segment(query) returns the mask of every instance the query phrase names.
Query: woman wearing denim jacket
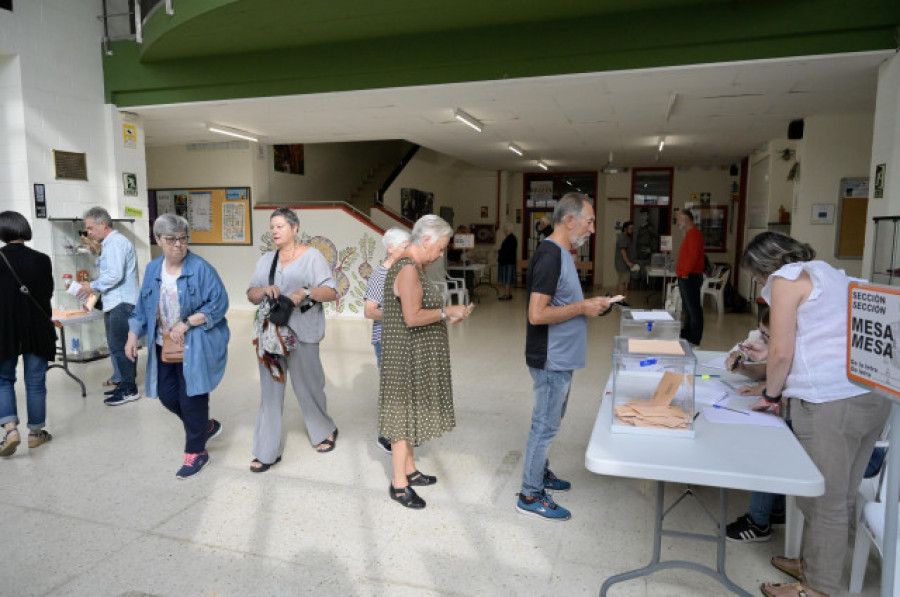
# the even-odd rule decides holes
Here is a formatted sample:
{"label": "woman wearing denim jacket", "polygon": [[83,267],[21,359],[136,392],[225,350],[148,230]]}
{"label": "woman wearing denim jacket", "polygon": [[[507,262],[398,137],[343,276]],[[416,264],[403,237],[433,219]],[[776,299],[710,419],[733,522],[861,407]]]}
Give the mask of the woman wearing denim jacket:
{"label": "woman wearing denim jacket", "polygon": [[[186,435],[184,464],[175,475],[179,479],[186,479],[198,473],[209,461],[205,443],[221,431],[221,423],[209,417],[209,393],[220,383],[225,371],[230,334],[225,317],[229,304],[226,290],[217,272],[208,262],[188,251],[188,222],[180,216],[165,213],[154,222],[153,230],[164,255],[148,263],[137,304],[129,320],[129,333],[125,351],[130,360],[136,359],[139,337],[146,336],[149,340],[146,379],[146,396],[159,397],[164,406],[182,420]],[[161,360],[162,333],[168,333],[175,342],[184,345],[183,363],[166,363]]]}

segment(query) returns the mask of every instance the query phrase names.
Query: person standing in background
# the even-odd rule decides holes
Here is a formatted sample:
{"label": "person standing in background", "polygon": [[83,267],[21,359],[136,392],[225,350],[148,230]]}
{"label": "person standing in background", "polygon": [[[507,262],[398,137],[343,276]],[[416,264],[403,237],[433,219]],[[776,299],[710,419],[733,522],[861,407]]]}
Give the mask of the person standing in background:
{"label": "person standing in background", "polygon": [[627,297],[627,293],[632,273],[640,271],[640,265],[636,263],[634,239],[633,240],[634,228],[633,222],[627,221],[622,225],[621,233],[617,236],[615,250],[615,267],[617,274],[617,290],[616,294],[621,295],[626,297],[621,303],[624,306],[628,306]]}
{"label": "person standing in background", "polygon": [[137,361],[130,361],[124,352],[129,330],[128,321],[137,302],[139,289],[136,252],[133,244],[112,227],[112,220],[107,210],[101,207],[94,207],[84,212],[85,227],[90,238],[101,243],[101,251],[95,262],[97,277],[93,282],[84,281],[77,297],[85,300],[95,291],[101,294],[108,347],[119,377],[119,384],[104,401],[106,405],[120,405],[141,398],[136,383]]}
{"label": "person standing in background", "polygon": [[676,274],[685,316],[681,336],[695,346],[700,344],[702,338],[704,325],[701,290],[705,265],[705,256],[704,239],[700,230],[694,224],[693,214],[688,209],[682,209],[678,215],[678,227],[686,233],[680,249],[676,266]]}
{"label": "person standing in background", "polygon": [[498,252],[498,283],[505,285],[505,290],[504,294],[498,297],[498,300],[512,300],[511,291],[516,282],[516,266],[518,242],[516,237],[513,232],[513,224],[506,222],[503,228],[506,234]]}
{"label": "person standing in background", "polygon": [[[409,245],[410,233],[399,228],[391,228],[386,231],[382,239],[386,254],[385,260],[375,267],[368,280],[364,296],[364,314],[366,318],[373,320],[371,342],[374,348],[379,375],[381,371],[381,352],[382,324],[384,305],[384,283],[387,272]],[[391,454],[391,440],[379,434],[377,438],[377,444],[386,454]]]}

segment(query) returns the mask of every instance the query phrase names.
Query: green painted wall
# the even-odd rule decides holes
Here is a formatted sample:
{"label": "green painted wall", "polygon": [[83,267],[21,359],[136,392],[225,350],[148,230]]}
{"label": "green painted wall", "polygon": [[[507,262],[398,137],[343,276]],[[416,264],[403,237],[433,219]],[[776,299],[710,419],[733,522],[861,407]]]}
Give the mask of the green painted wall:
{"label": "green painted wall", "polygon": [[323,2],[288,0],[206,0],[202,2],[177,2],[174,18],[157,11],[146,26],[145,43],[115,42],[112,56],[103,57],[107,100],[121,107],[143,105],[475,81],[874,50],[897,47],[900,3],[894,0],[713,1],[645,0],[641,2],[566,0],[551,14],[545,4],[500,1],[479,12],[469,0],[446,7],[446,3],[387,0],[382,4],[358,0]]}

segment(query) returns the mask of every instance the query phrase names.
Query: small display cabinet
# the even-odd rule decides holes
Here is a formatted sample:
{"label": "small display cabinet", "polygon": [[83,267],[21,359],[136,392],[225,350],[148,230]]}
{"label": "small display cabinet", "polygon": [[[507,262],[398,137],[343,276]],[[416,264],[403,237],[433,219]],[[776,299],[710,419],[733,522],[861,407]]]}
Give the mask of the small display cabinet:
{"label": "small display cabinet", "polygon": [[[75,311],[83,307],[83,302],[67,292],[70,285],[96,278],[95,260],[97,256],[95,247],[84,231],[84,221],[79,218],[49,218],[51,225],[52,254],[54,277],[53,307],[56,311]],[[65,337],[65,345],[57,347],[59,352],[65,351],[68,361],[74,362],[94,360],[108,356],[103,318],[78,318],[74,321],[64,322],[65,333],[60,335],[60,343]],[[134,243],[133,219],[115,219],[112,226]]]}
{"label": "small display cabinet", "polygon": [[900,285],[900,235],[900,216],[873,217],[875,225],[875,238],[873,255],[871,281],[876,284],[891,285]]}
{"label": "small display cabinet", "polygon": [[619,336],[614,339],[612,397],[608,405],[612,410],[611,431],[615,433],[627,433],[672,436],[694,438],[694,379],[697,360],[686,340],[651,340]]}
{"label": "small display cabinet", "polygon": [[626,308],[622,310],[620,333],[622,337],[673,340],[678,340],[680,336],[681,324],[667,310],[639,310]]}

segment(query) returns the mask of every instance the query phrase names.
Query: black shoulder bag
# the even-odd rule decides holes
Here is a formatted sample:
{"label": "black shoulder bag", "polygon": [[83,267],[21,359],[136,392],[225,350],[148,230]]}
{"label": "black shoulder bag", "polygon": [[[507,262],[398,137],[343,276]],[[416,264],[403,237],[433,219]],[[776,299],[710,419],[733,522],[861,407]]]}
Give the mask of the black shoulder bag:
{"label": "black shoulder bag", "polygon": [[0,255],[13,275],[13,276],[19,285],[19,291],[30,298],[34,304],[38,307],[39,311],[46,315],[52,325],[52,317],[36,299],[31,293],[28,287],[21,280],[3,252],[0,250]]}

